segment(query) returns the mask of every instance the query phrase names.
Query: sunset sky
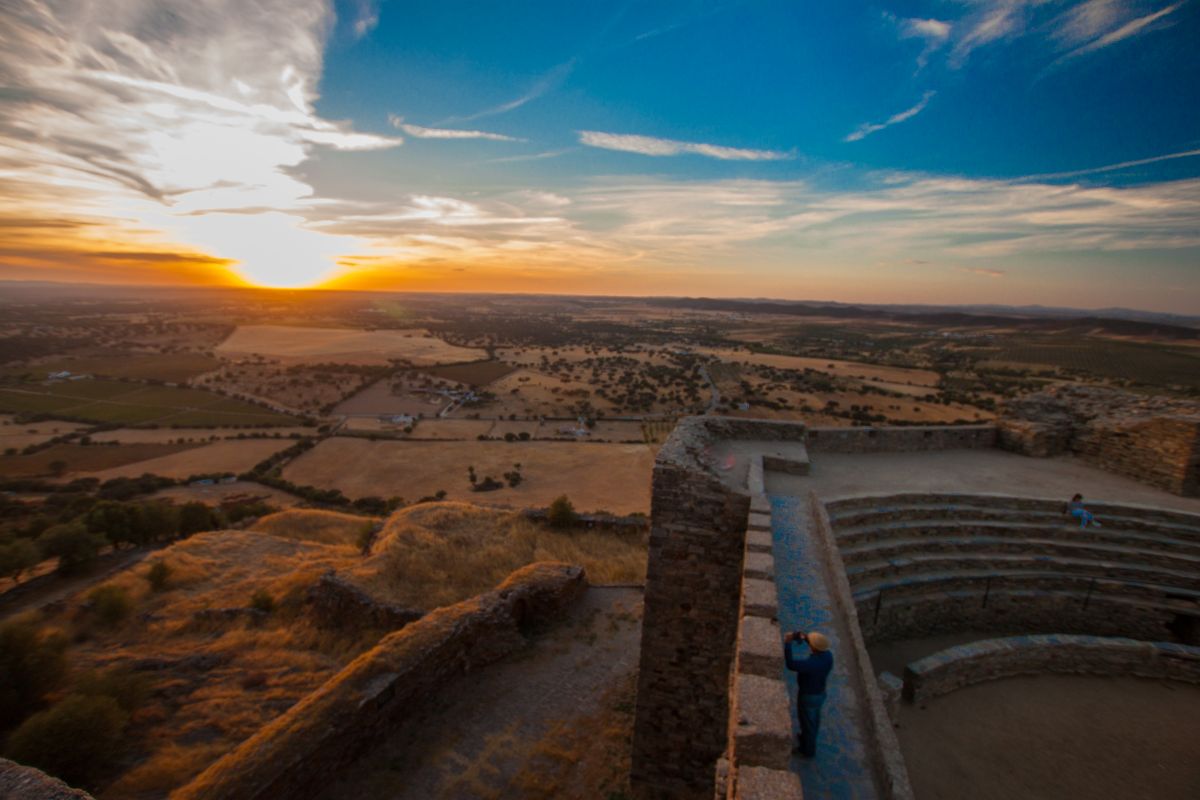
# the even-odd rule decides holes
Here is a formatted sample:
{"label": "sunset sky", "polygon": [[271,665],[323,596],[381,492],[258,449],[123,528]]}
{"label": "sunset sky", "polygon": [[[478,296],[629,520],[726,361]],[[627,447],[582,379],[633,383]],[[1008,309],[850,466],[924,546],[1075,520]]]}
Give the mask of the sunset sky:
{"label": "sunset sky", "polygon": [[1127,307],[1200,314],[1200,0],[955,0],[877,3],[833,0],[460,2],[456,0],[5,0],[0,6],[0,279],[137,283],[222,283],[414,290],[733,296],[904,303],[996,303]]}

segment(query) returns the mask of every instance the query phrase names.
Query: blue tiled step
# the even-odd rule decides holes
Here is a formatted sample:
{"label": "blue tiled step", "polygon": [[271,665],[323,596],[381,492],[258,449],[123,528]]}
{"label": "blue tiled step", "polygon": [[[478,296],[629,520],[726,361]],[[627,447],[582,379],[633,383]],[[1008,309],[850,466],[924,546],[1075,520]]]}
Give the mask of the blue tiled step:
{"label": "blue tiled step", "polygon": [[921,521],[900,521],[839,529],[836,534],[839,546],[843,551],[869,543],[897,538],[988,536],[1023,540],[1030,538],[1134,545],[1146,549],[1174,551],[1183,554],[1200,555],[1200,541],[1177,538],[1151,532],[1135,531],[1108,526],[1080,528],[1077,524],[1033,525],[1025,523],[994,521],[959,521],[949,520]]}

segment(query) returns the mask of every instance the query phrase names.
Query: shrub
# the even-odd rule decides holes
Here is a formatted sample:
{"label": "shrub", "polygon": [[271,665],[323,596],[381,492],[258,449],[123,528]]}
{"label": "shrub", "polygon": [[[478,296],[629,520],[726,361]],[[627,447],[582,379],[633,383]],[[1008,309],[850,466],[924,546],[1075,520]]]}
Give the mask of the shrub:
{"label": "shrub", "polygon": [[573,505],[566,495],[561,495],[550,503],[547,514],[547,521],[554,528],[568,528],[577,522],[578,516]]}
{"label": "shrub", "polygon": [[181,536],[189,536],[195,533],[217,529],[220,525],[217,515],[205,503],[195,502],[188,502],[181,507],[179,513],[179,531]]}
{"label": "shrub", "polygon": [[118,744],[127,722],[127,715],[113,698],[105,696],[72,694],[50,709],[35,714],[25,721],[9,738],[6,755],[21,763],[39,768],[74,785],[87,785],[117,756]]}
{"label": "shrub", "polygon": [[75,682],[74,693],[89,696],[102,696],[112,698],[125,711],[131,713],[142,705],[149,693],[150,681],[146,676],[120,668],[114,668],[104,671],[85,671]]}
{"label": "shrub", "polygon": [[156,592],[161,592],[165,590],[172,571],[169,565],[160,559],[150,567],[145,576],[152,590]]}
{"label": "shrub", "polygon": [[265,589],[258,589],[252,596],[250,602],[250,607],[256,610],[270,614],[275,608],[275,601],[272,595]]}
{"label": "shrub", "polygon": [[59,684],[66,670],[65,652],[66,639],[56,634],[45,635],[29,622],[12,621],[0,626],[0,730],[16,723],[41,703],[45,695]]}
{"label": "shrub", "polygon": [[101,547],[107,543],[104,537],[89,532],[82,523],[75,522],[53,526],[46,530],[37,540],[37,545],[44,557],[59,557],[59,571],[66,574],[82,571],[94,561]]}
{"label": "shrub", "polygon": [[123,588],[115,585],[104,585],[92,590],[88,596],[92,610],[99,621],[107,627],[115,627],[127,617],[132,610],[133,604]]}
{"label": "shrub", "polygon": [[40,560],[40,555],[34,544],[27,539],[18,538],[8,542],[0,542],[0,576],[9,577],[15,581],[19,581],[20,575],[27,569],[36,565]]}

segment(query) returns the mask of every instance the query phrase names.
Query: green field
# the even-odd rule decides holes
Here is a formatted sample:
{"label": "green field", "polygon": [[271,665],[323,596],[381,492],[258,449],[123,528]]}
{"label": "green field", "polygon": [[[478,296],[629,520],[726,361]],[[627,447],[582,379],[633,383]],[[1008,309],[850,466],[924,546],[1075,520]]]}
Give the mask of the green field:
{"label": "green field", "polygon": [[151,354],[136,353],[108,353],[94,356],[63,356],[35,365],[6,369],[9,375],[29,374],[40,379],[53,372],[67,371],[78,374],[88,374],[102,377],[123,378],[138,380],[159,380],[169,382],[183,382],[193,377],[216,369],[220,363],[216,358],[197,353]]}
{"label": "green field", "polygon": [[477,387],[486,385],[514,371],[517,367],[494,359],[474,362],[423,368],[419,371],[425,374]]}
{"label": "green field", "polygon": [[1177,385],[1200,390],[1200,355],[1160,346],[1119,341],[1083,338],[1070,339],[1032,338],[1003,342],[999,347],[969,351],[971,356],[987,361],[1029,365],[1033,367],[1054,367],[1087,374],[1100,378],[1129,380],[1144,385],[1158,387]]}
{"label": "green field", "polygon": [[164,426],[296,425],[300,420],[246,402],[195,389],[155,386],[98,379],[47,384],[31,382],[4,385],[0,390],[0,412],[46,413],[57,416],[100,423],[117,423],[134,426],[154,424]]}

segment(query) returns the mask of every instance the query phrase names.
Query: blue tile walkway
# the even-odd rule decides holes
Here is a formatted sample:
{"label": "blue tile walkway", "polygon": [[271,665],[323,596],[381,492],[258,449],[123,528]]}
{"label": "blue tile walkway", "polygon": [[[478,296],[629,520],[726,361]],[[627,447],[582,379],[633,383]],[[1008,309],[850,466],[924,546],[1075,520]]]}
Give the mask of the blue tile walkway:
{"label": "blue tile walkway", "polygon": [[[781,630],[820,630],[830,638],[835,662],[827,686],[827,699],[823,709],[817,754],[812,760],[793,756],[792,769],[799,774],[806,797],[855,800],[880,797],[865,749],[865,733],[860,727],[862,716],[858,698],[850,683],[851,653],[845,622],[834,613],[823,564],[810,537],[811,518],[807,500],[799,497],[772,496],[772,532]],[[795,675],[787,672],[793,724],[795,729]]]}

